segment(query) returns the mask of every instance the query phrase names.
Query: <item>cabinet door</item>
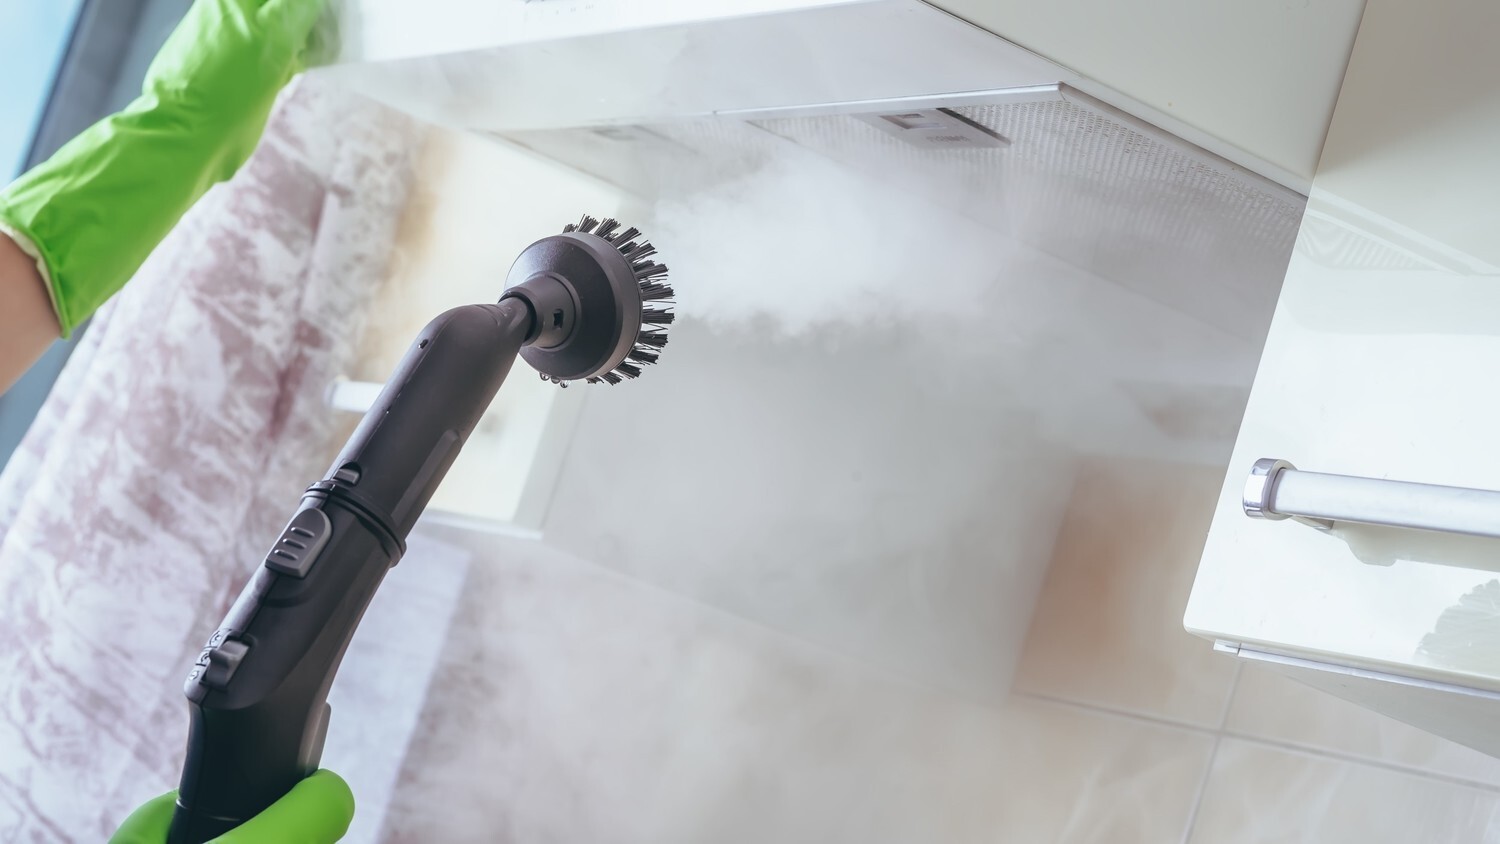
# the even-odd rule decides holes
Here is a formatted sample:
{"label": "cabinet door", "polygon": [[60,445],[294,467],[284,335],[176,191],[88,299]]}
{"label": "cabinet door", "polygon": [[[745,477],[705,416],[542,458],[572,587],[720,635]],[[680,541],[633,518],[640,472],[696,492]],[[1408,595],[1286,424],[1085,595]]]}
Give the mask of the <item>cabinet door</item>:
{"label": "cabinet door", "polygon": [[1500,490],[1500,394],[1500,169],[1493,140],[1500,135],[1500,56],[1485,39],[1500,29],[1500,6],[1449,1],[1421,4],[1371,0],[1361,27],[1189,605],[1185,625],[1200,635],[1272,651],[1477,689],[1500,690],[1500,542],[1337,523],[1333,530],[1247,518],[1240,501],[1250,467],[1259,458],[1281,458],[1309,471]]}

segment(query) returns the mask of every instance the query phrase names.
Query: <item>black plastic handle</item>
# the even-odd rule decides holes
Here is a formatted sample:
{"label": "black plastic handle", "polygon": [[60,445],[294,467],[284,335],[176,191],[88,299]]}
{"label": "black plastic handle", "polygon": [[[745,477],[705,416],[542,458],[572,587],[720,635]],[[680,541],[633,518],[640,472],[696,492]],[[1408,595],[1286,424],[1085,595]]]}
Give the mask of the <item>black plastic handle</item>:
{"label": "black plastic handle", "polygon": [[265,563],[254,575],[191,672],[185,688],[190,704],[190,735],[169,844],[199,844],[235,827],[267,808],[318,767],[328,723],[327,696],[339,664],[358,623],[385,574],[400,557],[400,547],[360,513],[336,498],[313,492],[276,544],[296,552],[284,539],[312,547],[296,526],[310,524],[309,513],[324,523],[319,553],[292,563]]}
{"label": "black plastic handle", "polygon": [[265,810],[318,768],[330,717],[327,696],[347,646],[386,572],[401,558],[409,532],[506,377],[534,322],[527,304],[508,299],[497,305],[472,305],[452,310],[435,319],[418,337],[324,479],[314,485],[197,660],[185,685],[191,716],[189,743],[168,844],[203,844]]}

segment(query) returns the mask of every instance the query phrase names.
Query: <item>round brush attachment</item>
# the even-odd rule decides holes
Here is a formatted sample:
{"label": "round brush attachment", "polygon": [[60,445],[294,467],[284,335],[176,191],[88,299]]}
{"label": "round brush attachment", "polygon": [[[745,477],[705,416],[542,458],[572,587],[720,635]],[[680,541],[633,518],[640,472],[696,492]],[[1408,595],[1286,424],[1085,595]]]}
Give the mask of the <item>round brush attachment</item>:
{"label": "round brush attachment", "polygon": [[667,283],[668,268],[653,259],[657,249],[635,227],[623,227],[616,219],[584,216],[579,223],[566,226],[563,233],[535,242],[518,257],[509,274],[505,297],[526,300],[537,320],[520,355],[546,379],[565,387],[572,381],[615,384],[641,376],[644,367],[655,364],[667,342],[667,330],[675,318],[672,288]]}

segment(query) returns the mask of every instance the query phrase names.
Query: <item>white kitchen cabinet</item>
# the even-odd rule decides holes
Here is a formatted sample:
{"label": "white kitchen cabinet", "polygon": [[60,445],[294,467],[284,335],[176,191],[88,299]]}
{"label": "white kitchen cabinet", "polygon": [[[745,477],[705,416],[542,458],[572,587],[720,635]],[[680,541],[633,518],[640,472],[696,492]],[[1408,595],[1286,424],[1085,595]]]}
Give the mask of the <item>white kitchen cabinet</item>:
{"label": "white kitchen cabinet", "polygon": [[1211,529],[1185,620],[1189,630],[1218,641],[1220,650],[1272,663],[1314,685],[1480,749],[1500,753],[1493,725],[1500,699],[1500,541],[1337,522],[1332,530],[1246,517],[1241,498],[1251,466],[1258,458],[1283,458],[1305,471],[1500,490],[1500,402],[1492,385],[1500,368],[1500,171],[1493,144],[1500,131],[1500,57],[1488,42],[1500,28],[1500,6],[1448,1],[1423,4],[1371,0],[1363,21]]}

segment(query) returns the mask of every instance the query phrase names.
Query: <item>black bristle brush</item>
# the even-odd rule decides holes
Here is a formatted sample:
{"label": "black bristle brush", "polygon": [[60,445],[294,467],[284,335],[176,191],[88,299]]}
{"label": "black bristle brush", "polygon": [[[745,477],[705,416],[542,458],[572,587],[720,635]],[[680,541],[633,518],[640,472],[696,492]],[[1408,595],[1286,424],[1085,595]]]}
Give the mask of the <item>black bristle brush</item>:
{"label": "black bristle brush", "polygon": [[[658,252],[650,241],[642,239],[642,232],[636,227],[621,228],[621,222],[612,218],[597,219],[586,215],[577,223],[566,226],[563,233],[598,238],[608,244],[623,257],[635,279],[641,306],[634,344],[625,353],[624,358],[607,371],[584,379],[589,383],[617,384],[641,376],[643,367],[658,363],[661,351],[667,344],[666,330],[675,320],[673,288],[667,283],[668,267],[649,258]],[[565,387],[568,380],[544,377]]]}

